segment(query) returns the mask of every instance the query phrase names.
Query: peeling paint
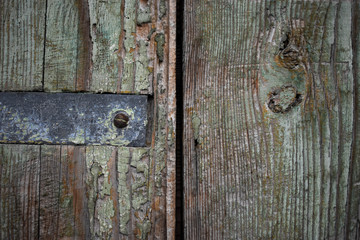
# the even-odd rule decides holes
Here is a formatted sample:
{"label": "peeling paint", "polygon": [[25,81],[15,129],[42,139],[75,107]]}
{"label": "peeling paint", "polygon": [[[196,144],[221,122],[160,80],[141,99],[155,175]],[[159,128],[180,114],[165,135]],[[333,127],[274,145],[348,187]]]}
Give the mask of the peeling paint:
{"label": "peeling paint", "polygon": [[128,148],[118,148],[118,186],[119,202],[120,224],[119,222],[120,232],[123,234],[128,235],[129,233],[128,227],[128,223],[130,219],[131,211],[131,202],[130,204],[131,195],[130,186],[127,181],[127,177],[129,170],[130,152]]}
{"label": "peeling paint", "polygon": [[151,10],[149,6],[144,6],[146,7],[139,7],[137,13],[137,23],[138,25],[142,25],[142,24],[151,22]]}
{"label": "peeling paint", "polygon": [[157,45],[156,46],[156,50],[157,56],[160,62],[163,62],[164,58],[164,51],[165,39],[165,35],[162,33],[157,33],[155,37],[155,41]]}
{"label": "peeling paint", "polygon": [[99,147],[87,147],[86,152],[86,160],[87,174],[86,183],[88,187],[88,207],[90,215],[90,229],[93,236],[105,237],[107,238],[111,235],[113,226],[112,225],[112,218],[115,212],[113,201],[110,196],[110,192],[112,187],[109,176],[110,170],[108,167],[108,162],[111,158],[111,154],[113,149],[112,147],[97,146]]}
{"label": "peeling paint", "polygon": [[137,55],[136,65],[135,86],[136,91],[140,92],[141,91],[147,90],[150,86],[150,82],[149,77],[150,73],[149,68],[149,58],[147,54],[147,50],[148,42],[143,41],[145,40],[140,40],[138,43],[139,47],[138,56]]}
{"label": "peeling paint", "polygon": [[165,16],[167,11],[166,2],[165,0],[160,0],[159,7],[159,18],[161,19]]}

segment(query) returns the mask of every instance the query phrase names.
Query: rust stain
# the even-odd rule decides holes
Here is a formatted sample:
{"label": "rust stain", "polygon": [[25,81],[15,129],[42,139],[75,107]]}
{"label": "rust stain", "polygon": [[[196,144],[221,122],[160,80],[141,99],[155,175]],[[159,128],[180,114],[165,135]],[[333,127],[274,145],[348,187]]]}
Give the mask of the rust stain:
{"label": "rust stain", "polygon": [[91,77],[92,59],[92,42],[90,36],[90,23],[89,6],[86,0],[76,0],[75,5],[77,7],[79,14],[79,28],[80,42],[78,52],[78,61],[79,61],[77,70],[76,83],[76,87],[75,85],[77,91],[85,91],[89,90]]}
{"label": "rust stain", "polygon": [[194,108],[192,107],[187,107],[186,110],[188,115],[192,115],[194,110]]}
{"label": "rust stain", "polygon": [[131,91],[121,91],[121,93],[126,94],[131,94],[133,92]]}

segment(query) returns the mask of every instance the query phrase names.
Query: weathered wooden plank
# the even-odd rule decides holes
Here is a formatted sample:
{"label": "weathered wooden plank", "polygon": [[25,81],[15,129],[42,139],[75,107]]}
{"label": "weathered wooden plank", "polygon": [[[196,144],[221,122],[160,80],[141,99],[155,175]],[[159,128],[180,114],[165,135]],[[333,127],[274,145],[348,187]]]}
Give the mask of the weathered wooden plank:
{"label": "weathered wooden plank", "polygon": [[141,148],[132,149],[131,155],[130,170],[131,201],[132,210],[131,223],[134,235],[139,239],[148,239],[151,228],[156,223],[151,223],[150,215],[152,210],[151,207],[151,202],[149,184],[149,161],[150,163],[149,149]]}
{"label": "weathered wooden plank", "polygon": [[[118,239],[174,239],[175,221],[174,209],[175,205],[175,51],[175,1],[134,1],[130,0],[106,2],[92,1],[63,1],[49,0],[47,10],[45,63],[44,68],[44,90],[49,92],[72,91],[153,94],[154,101],[149,101],[149,137],[146,148],[121,148],[105,146],[88,147],[72,146],[37,146],[43,149],[38,157],[41,191],[37,194],[40,199],[39,207],[30,213],[38,216],[38,233],[30,235],[36,238],[48,238],[53,235],[62,238],[104,238],[108,237]],[[4,149],[17,145],[0,145]],[[16,197],[22,197],[22,193],[16,193]],[[22,218],[26,219],[25,215],[17,214]]]}
{"label": "weathered wooden plank", "polygon": [[89,219],[87,209],[87,201],[85,181],[85,147],[65,146],[45,146],[41,146],[40,200],[40,216],[39,220],[40,232],[40,239],[48,239],[77,238],[84,239],[90,237],[90,230]]}
{"label": "weathered wooden plank", "polygon": [[46,38],[45,65],[44,72],[44,87],[45,91],[88,91],[91,78],[91,47],[89,10],[87,1],[79,0],[76,1],[72,0],[63,1],[53,0],[48,0],[47,5]]}
{"label": "weathered wooden plank", "polygon": [[349,186],[348,197],[349,199],[346,210],[347,216],[346,228],[345,233],[345,237],[349,239],[355,239],[360,237],[360,224],[358,220],[360,218],[359,209],[360,196],[359,192],[360,182],[360,163],[359,159],[360,151],[360,128],[358,123],[360,122],[360,74],[360,27],[360,3],[355,1],[352,5],[351,20],[351,42],[353,54],[352,63],[353,70],[352,72],[354,80],[353,88],[354,92],[354,108],[355,110],[353,114],[354,119],[353,142],[350,165],[349,178]]}
{"label": "weathered wooden plank", "polygon": [[12,0],[8,1],[1,1],[0,6],[0,77],[0,91],[6,90],[37,91],[42,90],[44,45],[45,27],[45,23],[46,1],[41,1],[23,0],[17,1]]}
{"label": "weathered wooden plank", "polygon": [[[165,199],[162,195],[155,196],[158,180],[150,176],[150,148],[133,148],[102,146],[83,147],[77,146],[61,146],[1,145],[1,203],[2,225],[1,237],[6,238],[38,238],[42,239],[57,238],[82,238],[148,239],[155,238],[151,233],[157,229],[159,239],[165,239],[167,233],[165,228],[152,221],[154,214],[163,221],[167,218],[162,212],[166,209],[158,209],[160,200],[164,205]],[[30,192],[25,195],[21,189],[25,189]],[[163,171],[160,181],[165,182]],[[25,179],[23,184],[19,183],[19,179]],[[23,171],[24,167],[29,170]],[[157,213],[161,210],[161,214]]]}
{"label": "weathered wooden plank", "polygon": [[118,163],[117,167],[118,171],[118,185],[119,201],[120,223],[120,232],[123,239],[132,236],[138,239],[148,239],[152,237],[148,234],[155,225],[150,220],[151,213],[154,209],[151,208],[151,193],[153,192],[151,188],[154,184],[149,182],[149,158],[150,160],[149,148],[118,148]]}
{"label": "weathered wooden plank", "polygon": [[125,239],[128,235],[132,233],[130,228],[131,208],[131,185],[129,181],[129,170],[130,166],[129,165],[131,157],[130,156],[130,152],[129,148],[119,148],[118,152],[117,167],[118,185],[117,185],[119,197],[119,223],[120,233],[122,234],[122,238]]}
{"label": "weathered wooden plank", "polygon": [[66,195],[61,193],[62,184],[61,181],[61,150],[60,146],[42,146],[41,149],[40,163],[41,167],[40,178],[40,187],[39,222],[40,230],[39,234],[41,239],[58,238],[64,233],[63,237],[70,233],[72,235],[74,230],[73,221],[68,221],[66,225],[59,225],[59,218],[60,214],[63,210],[60,206],[59,201],[60,197],[66,199]]}
{"label": "weathered wooden plank", "polygon": [[0,219],[1,225],[0,239],[38,239],[39,235],[38,231],[39,225],[39,192],[41,191],[39,187],[40,179],[40,162],[39,158],[40,154],[40,146],[1,145],[0,146]]}
{"label": "weathered wooden plank", "polygon": [[148,2],[133,0],[105,2],[100,2],[87,0],[65,1],[52,0],[48,2],[46,30],[45,73],[44,87],[46,91],[81,91],[104,92],[140,93],[144,94],[152,93],[152,83],[154,76],[154,63],[158,57],[158,53],[163,51],[163,43],[158,45],[155,38],[157,31],[156,25],[168,24],[168,20],[164,17],[166,13],[166,5],[163,1],[161,9],[157,9],[157,2],[153,1]]}
{"label": "weathered wooden plank", "polygon": [[353,43],[357,41],[351,30],[352,24],[358,17],[350,1],[212,1],[204,3],[190,0],[185,2],[185,74],[184,78],[185,110],[184,130],[185,218],[185,238],[194,239],[204,238],[217,239],[286,239],[350,239],[356,235],[355,222],[359,220],[358,207],[359,190],[351,182],[358,182],[358,171],[354,168],[359,160],[354,154],[357,150],[358,119],[357,78],[354,67],[357,61]]}
{"label": "weathered wooden plank", "polygon": [[109,2],[88,0],[91,32],[92,49],[92,79],[90,87],[91,91],[112,92],[116,92],[117,83],[119,79],[119,74],[118,63],[119,59],[117,52],[119,48],[119,38],[122,30],[121,26],[121,22],[124,21],[121,16],[121,5],[122,1],[118,0]]}
{"label": "weathered wooden plank", "polygon": [[91,234],[94,238],[109,239],[113,238],[118,240],[119,231],[118,224],[118,209],[116,181],[116,168],[115,164],[116,154],[116,147],[95,146],[86,148],[86,163],[87,173],[86,182],[88,193],[88,207],[90,222],[90,228]]}

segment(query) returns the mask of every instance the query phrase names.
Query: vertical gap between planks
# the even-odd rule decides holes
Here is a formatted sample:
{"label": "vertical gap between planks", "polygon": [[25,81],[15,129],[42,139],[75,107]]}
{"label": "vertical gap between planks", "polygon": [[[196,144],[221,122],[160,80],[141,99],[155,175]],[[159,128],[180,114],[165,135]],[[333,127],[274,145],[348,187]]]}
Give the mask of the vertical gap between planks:
{"label": "vertical gap between planks", "polygon": [[42,74],[42,78],[41,85],[42,83],[41,91],[44,92],[45,78],[45,63],[46,45],[46,41],[47,23],[47,16],[48,4],[48,0],[46,0],[45,5],[45,13],[44,20],[45,18],[44,25],[44,33],[43,50],[43,59]]}
{"label": "vertical gap between planks", "polygon": [[38,220],[37,233],[37,239],[40,239],[40,229],[41,231],[40,224],[40,218],[41,202],[40,204],[41,192],[40,186],[41,180],[41,172],[42,160],[41,155],[42,151],[42,147],[40,144],[39,149],[39,164],[38,181],[38,212],[38,216],[37,222]]}
{"label": "vertical gap between planks", "polygon": [[183,175],[183,111],[183,45],[183,22],[184,0],[176,0],[176,104],[177,108],[176,117],[176,210],[175,239],[184,239],[184,209],[183,182],[184,184]]}

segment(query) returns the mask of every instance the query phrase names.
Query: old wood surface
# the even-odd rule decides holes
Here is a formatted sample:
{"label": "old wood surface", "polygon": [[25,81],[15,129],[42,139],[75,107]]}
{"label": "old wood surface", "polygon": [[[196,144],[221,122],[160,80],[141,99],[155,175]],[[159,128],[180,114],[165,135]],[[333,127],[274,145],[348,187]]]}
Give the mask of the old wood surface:
{"label": "old wood surface", "polygon": [[304,0],[268,1],[220,1],[216,0],[202,1],[186,0],[184,16],[184,179],[185,239],[359,239],[360,170],[359,113],[359,1],[308,1]]}
{"label": "old wood surface", "polygon": [[0,1],[0,71],[0,90],[42,90],[42,84],[43,64],[44,54],[45,19],[45,14],[46,8],[45,1],[16,0]]}
{"label": "old wood surface", "polygon": [[100,93],[149,94],[149,115],[147,148],[129,148],[118,146],[13,145],[0,144],[0,208],[1,224],[0,239],[173,239],[175,222],[174,210],[175,204],[175,51],[175,0],[128,0],[106,1],[80,0],[50,0],[44,1],[22,0],[10,0],[0,2],[0,52],[0,91],[90,92]]}

